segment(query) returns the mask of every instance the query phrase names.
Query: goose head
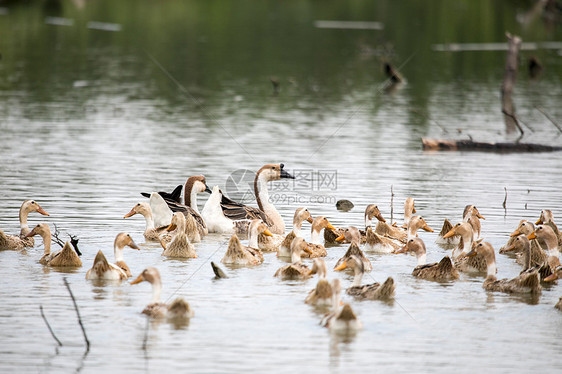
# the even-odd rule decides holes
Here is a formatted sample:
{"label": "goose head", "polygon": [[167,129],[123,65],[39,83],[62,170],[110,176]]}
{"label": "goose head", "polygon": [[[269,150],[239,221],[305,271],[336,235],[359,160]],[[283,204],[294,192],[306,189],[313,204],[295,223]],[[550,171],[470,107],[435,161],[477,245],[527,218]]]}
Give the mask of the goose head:
{"label": "goose head", "polygon": [[306,220],[310,223],[313,223],[313,219],[308,209],[304,207],[303,207],[295,209],[295,213],[293,219],[293,225],[299,225]]}
{"label": "goose head", "polygon": [[207,185],[205,176],[201,175],[196,176],[192,176],[187,179],[184,188],[184,198],[188,198],[187,197],[193,189],[197,193],[207,192],[211,194],[211,191]]}
{"label": "goose head", "polygon": [[35,200],[25,200],[22,204],[20,208],[20,215],[26,215],[32,212],[37,212],[43,215],[49,216],[49,212],[48,214]]}
{"label": "goose head", "polygon": [[411,214],[416,213],[415,204],[414,198],[410,197],[406,198],[404,206],[405,212],[406,215],[410,215],[411,217]]}
{"label": "goose head", "polygon": [[317,217],[313,219],[312,226],[312,232],[320,232],[324,229],[330,229],[335,230],[335,228],[328,220],[325,216],[317,216]]}
{"label": "goose head", "polygon": [[259,178],[263,178],[267,181],[274,181],[286,178],[291,179],[295,178],[284,169],[284,163],[279,164],[269,164],[265,165],[261,168],[259,170],[256,175],[256,180]]}
{"label": "goose head", "polygon": [[119,233],[116,237],[114,243],[114,247],[120,249],[125,248],[123,247],[127,246],[133,249],[140,250],[140,248],[134,241],[131,236],[127,233]]}
{"label": "goose head", "polygon": [[339,237],[334,240],[339,241],[345,241],[359,245],[359,244],[361,240],[361,234],[359,230],[355,227],[353,226],[349,226],[351,227],[346,228],[343,232]]}
{"label": "goose head", "polygon": [[514,232],[509,235],[512,237],[523,235],[527,236],[529,235],[533,232],[535,231],[535,227],[533,223],[526,220],[521,220],[517,228]]}
{"label": "goose head", "polygon": [[547,209],[543,209],[541,212],[540,216],[536,223],[538,225],[547,224],[553,222],[553,214],[551,210]]}
{"label": "goose head", "polygon": [[150,209],[150,204],[146,202],[139,202],[132,208],[130,212],[126,214],[123,218],[128,218],[135,215],[136,214],[140,214],[146,217],[148,216],[152,216],[151,207]]}
{"label": "goose head", "polygon": [[366,226],[369,226],[373,218],[377,218],[378,220],[382,222],[386,222],[386,221],[383,217],[377,205],[373,204],[371,204],[366,207],[365,212],[365,220]]}
{"label": "goose head", "polygon": [[364,274],[365,272],[364,264],[362,260],[357,256],[355,255],[351,255],[351,256],[342,262],[339,266],[334,269],[334,271],[341,271],[347,268],[349,268],[353,269],[354,273],[357,274]]}

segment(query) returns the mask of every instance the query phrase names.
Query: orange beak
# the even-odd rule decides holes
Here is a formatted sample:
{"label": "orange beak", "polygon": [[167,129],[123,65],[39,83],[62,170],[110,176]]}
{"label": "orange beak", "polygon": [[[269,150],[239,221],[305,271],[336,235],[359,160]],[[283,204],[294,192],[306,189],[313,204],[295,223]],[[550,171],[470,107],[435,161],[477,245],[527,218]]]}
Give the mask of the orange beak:
{"label": "orange beak", "polygon": [[132,285],[134,285],[142,282],[145,280],[142,277],[142,275],[139,275],[135,280],[130,283]]}
{"label": "orange beak", "polygon": [[468,257],[472,257],[476,255],[478,253],[473,249],[464,256]]}
{"label": "orange beak", "polygon": [[511,251],[515,249],[515,246],[513,245],[511,245],[503,250],[506,252],[507,252]]}
{"label": "orange beak", "polygon": [[456,233],[455,229],[454,228],[452,229],[443,236],[444,239],[452,237],[457,234]]}
{"label": "orange beak", "polygon": [[334,271],[339,271],[343,270],[347,268],[347,262],[344,260],[340,265],[335,268],[334,267]]}
{"label": "orange beak", "polygon": [[127,218],[132,216],[136,214],[137,213],[133,210],[135,209],[133,209],[122,218]]}
{"label": "orange beak", "polygon": [[416,213],[416,211],[415,207],[412,207],[412,213]]}
{"label": "orange beak", "polygon": [[313,219],[310,215],[306,220],[310,223],[313,223]]}
{"label": "orange beak", "polygon": [[550,282],[554,281],[558,279],[557,273],[556,272],[547,277],[543,279],[546,282]]}
{"label": "orange beak", "polygon": [[170,231],[169,232],[177,229],[177,225],[173,223],[171,223],[166,229],[166,231]]}
{"label": "orange beak", "polygon": [[308,247],[308,245],[303,249],[304,251],[305,252],[311,254],[313,254],[312,250]]}
{"label": "orange beak", "polygon": [[382,222],[386,222],[386,221],[383,217],[381,213],[379,212],[376,216],[377,219]]}
{"label": "orange beak", "polygon": [[394,251],[395,254],[399,254],[404,253],[408,251],[407,245],[404,246],[399,249]]}
{"label": "orange beak", "polygon": [[434,232],[434,230],[430,228],[426,223],[422,228],[424,230],[428,232]]}
{"label": "orange beak", "polygon": [[484,217],[479,213],[475,215],[477,216],[477,217],[483,220],[485,220],[485,217]]}
{"label": "orange beak", "polygon": [[543,222],[541,218],[540,218],[536,221],[535,225],[539,225],[543,224]]}
{"label": "orange beak", "polygon": [[534,239],[536,239],[536,234],[537,233],[533,232],[532,233],[527,236],[527,237],[529,240]]}
{"label": "orange beak", "polygon": [[130,248],[138,250],[140,250],[140,246],[139,248],[138,246],[135,242],[131,240],[132,241],[128,244]]}
{"label": "orange beak", "polygon": [[39,206],[37,210],[37,212],[43,215],[50,216],[49,213],[47,213],[44,209]]}
{"label": "orange beak", "polygon": [[272,237],[274,235],[266,228],[263,232],[264,235]]}
{"label": "orange beak", "polygon": [[336,240],[336,241],[340,242],[345,240],[344,234],[342,234],[334,240]]}
{"label": "orange beak", "polygon": [[514,232],[510,234],[510,237],[515,237],[520,235],[521,233],[520,234],[519,230],[515,230]]}
{"label": "orange beak", "polygon": [[336,230],[336,228],[329,222],[328,221],[327,228],[332,230]]}

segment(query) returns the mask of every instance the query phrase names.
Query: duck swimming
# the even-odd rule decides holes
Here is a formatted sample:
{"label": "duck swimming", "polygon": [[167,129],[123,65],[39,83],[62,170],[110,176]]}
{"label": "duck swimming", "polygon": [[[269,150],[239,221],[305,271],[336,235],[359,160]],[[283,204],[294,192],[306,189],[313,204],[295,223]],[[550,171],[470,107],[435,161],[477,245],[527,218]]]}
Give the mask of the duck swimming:
{"label": "duck swimming", "polygon": [[162,286],[160,275],[157,269],[153,267],[147,267],[133,282],[132,280],[131,285],[137,284],[147,280],[152,286],[152,302],[143,309],[142,313],[150,317],[155,318],[182,319],[187,319],[192,318],[194,314],[188,303],[183,298],[177,297],[172,303],[168,304],[160,302],[160,298]]}
{"label": "duck swimming", "polygon": [[317,284],[315,288],[311,290],[305,299],[305,303],[318,306],[331,306],[333,299],[333,293],[331,285],[326,278],[327,274],[327,269],[326,264],[324,260],[316,257],[313,261],[313,265],[311,271],[310,269],[310,274],[318,274],[318,280]]}
{"label": "duck swimming", "polygon": [[258,265],[263,263],[264,259],[263,255],[260,250],[255,248],[249,247],[242,245],[239,239],[236,234],[233,234],[229,242],[228,248],[224,256],[221,261],[222,263],[232,265],[247,265],[245,266]]}
{"label": "duck swimming", "polygon": [[274,277],[278,277],[284,280],[289,279],[299,279],[303,280],[311,277],[310,270],[306,265],[302,263],[301,258],[304,252],[309,252],[308,245],[304,239],[300,237],[296,237],[293,241],[291,245],[291,259],[292,263],[284,266],[278,269],[274,275]]}
{"label": "duck swimming", "polygon": [[487,276],[482,287],[488,291],[496,291],[508,293],[526,293],[537,294],[541,292],[542,288],[540,284],[539,274],[536,270],[524,272],[512,279],[506,279],[498,280],[495,275],[497,271],[496,266],[494,250],[491,244],[487,242],[477,242],[471,251],[462,255],[470,257],[479,254],[485,258],[487,265]]}
{"label": "duck swimming", "polygon": [[417,264],[412,273],[413,276],[428,280],[437,281],[444,281],[455,280],[459,278],[459,274],[454,267],[450,258],[446,256],[438,263],[426,264],[426,253],[427,253],[425,244],[421,238],[413,238],[408,241],[406,245],[400,249],[397,253],[414,252],[417,259]]}
{"label": "duck swimming", "polygon": [[[365,271],[370,271],[373,269],[372,265],[370,261],[364,254],[359,247],[360,239],[360,232],[356,227],[350,226],[344,232],[342,236],[352,244],[350,246],[344,255],[339,259],[334,267],[334,269],[340,266],[343,262],[347,260],[353,255],[360,259],[363,263],[363,267]],[[338,239],[342,240],[340,236]]]}
{"label": "duck swimming", "polygon": [[392,277],[388,277],[386,281],[382,285],[379,283],[375,283],[366,285],[362,285],[362,280],[365,270],[362,259],[352,254],[348,259],[344,260],[339,266],[334,269],[336,271],[340,271],[350,267],[354,272],[354,279],[352,285],[346,290],[347,294],[354,296],[357,298],[373,300],[388,299],[394,297],[395,291],[395,284]]}
{"label": "duck swimming", "polygon": [[34,247],[34,238],[25,236],[30,232],[27,220],[29,213],[36,212],[48,216],[50,215],[34,200],[25,200],[20,207],[19,213],[20,231],[19,236],[5,234],[0,228],[0,251],[7,250],[20,250],[26,247]]}
{"label": "duck swimming", "polygon": [[310,223],[314,223],[311,215],[307,208],[300,207],[296,209],[293,219],[293,229],[290,233],[286,235],[278,250],[277,256],[290,257],[290,247],[293,240],[296,236],[302,237],[302,224],[305,220]]}
{"label": "duck swimming", "polygon": [[[505,254],[516,253],[516,261],[517,263],[525,266],[527,261],[525,258],[525,250],[526,242],[518,238],[522,236],[526,237],[535,231],[533,223],[526,220],[521,220],[516,230],[510,234],[510,238],[505,246],[501,247],[499,252],[500,254],[507,253]],[[530,249],[530,267],[541,266],[547,261],[548,256],[544,250],[540,246],[536,238],[529,241]],[[516,241],[520,241],[522,242],[515,246]]]}
{"label": "duck swimming", "polygon": [[190,215],[186,216],[181,212],[177,212],[173,214],[171,223],[166,230],[171,231],[176,230],[171,242],[168,245],[163,239],[159,242],[164,249],[162,256],[178,258],[196,258],[197,256],[194,246],[190,241],[186,232],[187,231],[192,233],[197,231],[195,221]]}
{"label": "duck swimming", "polygon": [[[132,208],[130,212],[126,214],[123,218],[128,218],[137,214],[141,214],[145,218],[146,224],[145,230],[143,234],[146,240],[153,241],[160,241],[160,235],[165,232],[165,230],[170,224],[166,225],[156,228],[155,225],[151,207],[149,203],[145,202],[139,202]],[[168,235],[163,239],[167,242],[171,241],[171,237],[172,236]]]}
{"label": "duck swimming", "polygon": [[481,273],[486,272],[487,266],[483,255],[478,253],[473,256],[463,256],[471,251],[474,237],[472,225],[467,222],[462,222],[456,224],[444,237],[445,239],[457,235],[461,237],[458,245],[453,249],[452,256],[454,260],[454,265],[457,270],[465,272],[474,272]]}
{"label": "duck swimming", "polygon": [[543,209],[545,210],[542,210],[539,218],[536,223],[536,225],[547,225],[551,227],[554,233],[558,239],[558,247],[562,246],[562,235],[559,230],[557,226],[554,222],[553,214],[551,210],[547,209]]}
{"label": "duck swimming", "polygon": [[47,223],[41,223],[34,227],[26,236],[29,237],[36,235],[40,235],[42,237],[44,245],[44,253],[39,262],[44,265],[55,267],[78,267],[82,266],[82,262],[77,254],[68,241],[61,250],[55,253],[51,253],[51,231]]}
{"label": "duck swimming", "polygon": [[362,328],[362,324],[355,314],[351,306],[347,303],[340,307],[340,300],[341,284],[339,279],[334,279],[332,282],[333,298],[332,306],[333,310],[329,313],[325,315],[321,322],[321,325],[330,329],[330,331],[339,334],[353,334]]}

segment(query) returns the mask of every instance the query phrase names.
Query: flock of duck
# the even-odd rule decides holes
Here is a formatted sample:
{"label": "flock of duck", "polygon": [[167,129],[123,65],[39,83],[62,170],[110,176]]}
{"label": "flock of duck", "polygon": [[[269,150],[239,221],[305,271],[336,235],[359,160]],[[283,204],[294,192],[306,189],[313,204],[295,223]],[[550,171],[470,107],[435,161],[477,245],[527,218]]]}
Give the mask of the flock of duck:
{"label": "flock of duck", "polygon": [[[498,279],[494,247],[481,239],[481,219],[485,219],[473,204],[465,208],[462,221],[453,225],[446,219],[435,241],[441,245],[454,250],[437,263],[426,264],[426,244],[417,234],[418,230],[433,231],[421,216],[415,214],[414,198],[407,198],[404,205],[404,222],[402,226],[387,223],[376,205],[368,205],[365,210],[365,231],[354,227],[336,228],[323,216],[313,217],[307,208],[297,208],[294,214],[292,230],[285,236],[285,225],[281,216],[269,199],[267,182],[292,177],[284,168],[284,164],[267,164],[256,173],[254,187],[258,208],[243,205],[227,198],[217,186],[209,190],[204,176],[193,176],[170,193],[165,192],[141,193],[150,200],[137,203],[123,218],[128,218],[138,214],[143,216],[146,223],[144,239],[159,243],[163,249],[162,255],[174,258],[197,258],[196,244],[208,233],[226,233],[232,235],[221,262],[228,265],[257,266],[264,262],[264,253],[276,253],[278,257],[289,262],[273,274],[280,279],[306,279],[318,274],[317,284],[304,299],[305,303],[330,308],[320,323],[335,332],[354,332],[362,326],[350,304],[340,302],[341,283],[338,277],[329,282],[326,262],[322,258],[328,254],[326,246],[347,243],[350,247],[334,266],[334,271],[352,270],[354,276],[353,283],[345,292],[357,299],[388,300],[394,297],[396,284],[391,276],[382,283],[362,284],[364,273],[372,271],[373,266],[364,253],[394,254],[413,253],[418,261],[412,272],[413,276],[432,281],[453,281],[459,278],[459,272],[487,274],[482,287],[490,291],[539,294],[542,288],[541,282],[552,282],[562,277],[559,255],[562,238],[550,210],[543,210],[536,224],[526,220],[521,221],[499,253],[514,257],[523,268],[520,274],[512,279]],[[34,246],[34,236],[41,235],[45,250],[39,261],[43,265],[57,267],[81,267],[82,262],[75,249],[67,242],[59,252],[51,253],[51,232],[48,223],[40,223],[31,230],[26,219],[31,212],[49,215],[35,200],[25,200],[21,206],[19,216],[21,230],[18,235],[7,235],[0,229],[0,250],[20,250]],[[123,248],[140,249],[128,233],[119,233],[114,240],[114,263],[109,262],[101,249],[96,255],[92,266],[86,273],[86,279],[124,280],[133,276],[124,259]],[[186,319],[193,317],[193,311],[183,298],[177,298],[169,304],[160,302],[162,286],[159,270],[148,266],[130,284],[146,281],[152,285],[152,301],[142,312],[154,318]],[[197,195],[206,191],[211,194],[200,213],[198,206]],[[311,224],[310,243],[302,235],[304,221]],[[216,276],[224,276],[223,272],[212,262]],[[562,296],[556,307],[562,311]],[[311,267],[302,259],[312,259]],[[248,245],[243,245],[240,239],[248,239]],[[181,202],[182,187],[185,198]]]}

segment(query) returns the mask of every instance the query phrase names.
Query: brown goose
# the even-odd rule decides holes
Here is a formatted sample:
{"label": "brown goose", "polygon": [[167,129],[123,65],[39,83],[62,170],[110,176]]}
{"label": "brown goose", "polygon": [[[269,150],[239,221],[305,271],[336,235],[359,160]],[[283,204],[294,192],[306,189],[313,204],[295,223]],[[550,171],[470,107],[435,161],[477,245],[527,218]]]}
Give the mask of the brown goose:
{"label": "brown goose", "polygon": [[293,241],[291,245],[291,259],[292,263],[284,266],[278,269],[274,275],[274,277],[278,277],[284,280],[289,279],[306,279],[311,277],[310,270],[306,265],[301,262],[301,257],[304,252],[309,252],[308,245],[304,239],[300,237],[296,237]]}
{"label": "brown goose", "polygon": [[485,258],[487,265],[487,276],[482,287],[488,291],[495,291],[509,293],[526,293],[537,294],[541,292],[542,288],[540,284],[539,274],[536,270],[524,272],[512,279],[504,279],[498,280],[495,275],[497,270],[496,266],[494,249],[490,243],[481,241],[475,244],[472,250],[462,256],[473,256],[479,253]]}
{"label": "brown goose", "polygon": [[347,289],[346,293],[355,297],[362,299],[376,300],[394,298],[395,290],[395,285],[392,277],[388,277],[386,281],[383,284],[377,283],[362,285],[362,279],[365,272],[362,260],[353,254],[352,256],[342,262],[339,266],[334,269],[336,271],[340,271],[350,267],[354,272],[354,279],[352,285]]}
{"label": "brown goose", "polygon": [[428,280],[443,281],[455,280],[459,278],[459,274],[454,267],[450,258],[446,256],[438,263],[426,264],[426,249],[425,244],[421,238],[413,238],[408,241],[406,245],[400,249],[397,253],[402,253],[410,251],[415,253],[418,263],[418,264],[414,269],[412,273],[414,276]]}
{"label": "brown goose", "polygon": [[49,216],[49,215],[35,200],[25,200],[22,204],[19,211],[20,232],[19,236],[5,234],[0,228],[0,251],[5,250],[20,250],[26,247],[34,247],[34,238],[25,236],[30,232],[27,220],[29,213],[34,212]]}
{"label": "brown goose", "polygon": [[44,253],[39,262],[44,265],[55,267],[78,267],[82,266],[82,262],[76,252],[72,247],[69,242],[66,242],[62,250],[51,254],[51,231],[47,223],[41,223],[34,227],[26,236],[29,237],[36,235],[40,235],[42,237],[44,245]]}
{"label": "brown goose", "polygon": [[160,298],[162,287],[161,278],[157,269],[153,267],[147,267],[133,282],[132,280],[131,285],[137,284],[147,280],[152,286],[152,302],[143,309],[142,313],[148,315],[149,317],[156,318],[181,319],[190,319],[194,314],[188,303],[182,298],[176,298],[172,303],[168,304],[160,302]]}
{"label": "brown goose", "polygon": [[315,288],[311,290],[305,299],[305,303],[318,306],[331,306],[333,299],[333,291],[331,285],[326,278],[327,274],[327,269],[326,264],[324,260],[316,257],[313,261],[313,265],[311,271],[310,269],[310,274],[318,274],[318,280],[317,284]]}
{"label": "brown goose", "polygon": [[[344,255],[339,259],[334,267],[335,268],[339,267],[342,263],[348,259],[353,255],[357,256],[363,263],[364,271],[372,271],[373,267],[370,261],[364,254],[359,247],[360,239],[360,232],[356,227],[350,226],[343,232],[343,237],[351,243],[350,246]],[[341,237],[337,239],[341,239]]]}

